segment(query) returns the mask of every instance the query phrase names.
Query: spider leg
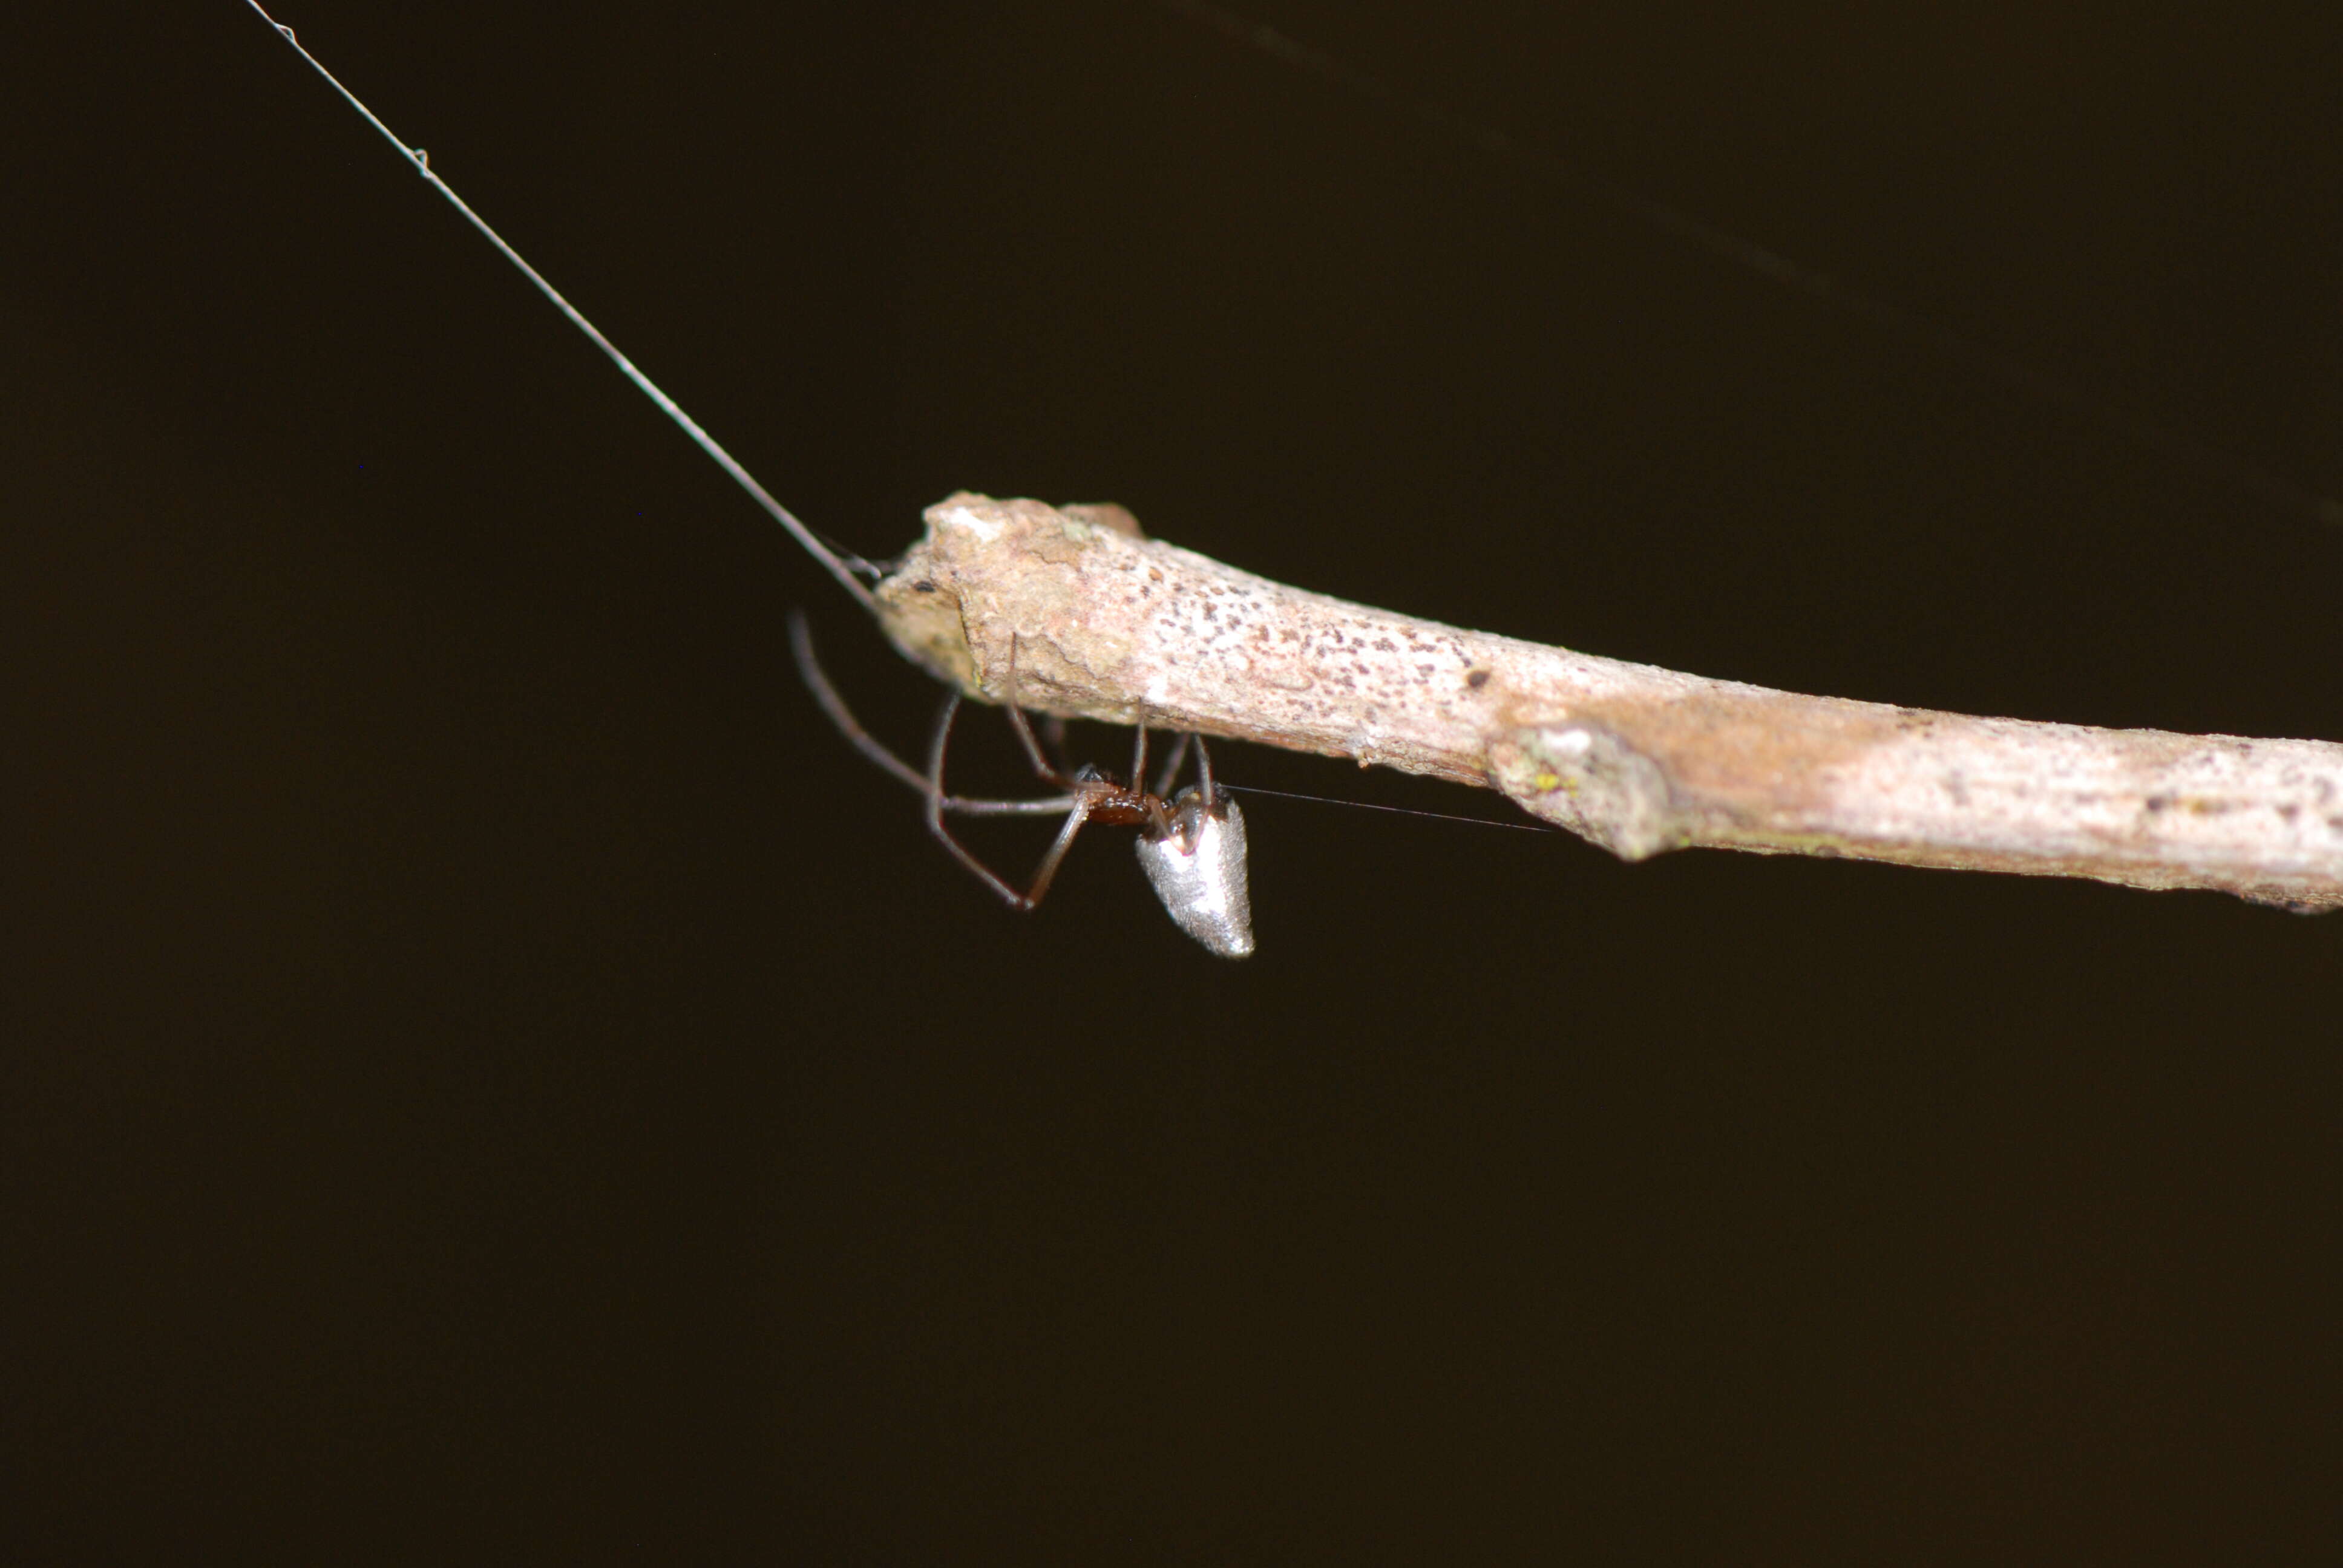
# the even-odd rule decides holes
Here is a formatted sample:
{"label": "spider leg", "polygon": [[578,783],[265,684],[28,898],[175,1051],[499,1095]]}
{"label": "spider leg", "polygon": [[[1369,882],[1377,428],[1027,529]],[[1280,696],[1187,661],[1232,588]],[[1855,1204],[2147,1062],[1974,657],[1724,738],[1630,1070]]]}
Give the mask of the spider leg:
{"label": "spider leg", "polygon": [[1075,793],[1065,805],[1066,820],[1052,845],[1041,862],[1029,890],[1021,893],[986,866],[951,835],[943,820],[942,777],[950,731],[961,699],[955,691],[947,698],[939,718],[926,782],[926,821],[930,832],[961,865],[1015,908],[1029,911],[1039,904],[1090,811],[1092,799],[1089,794]]}
{"label": "spider leg", "polygon": [[1134,726],[1134,747],[1132,763],[1128,777],[1130,787],[1135,790],[1143,789],[1145,764],[1148,747],[1148,729],[1142,714],[1142,719]]}
{"label": "spider leg", "polygon": [[1042,752],[1028,719],[1022,710],[1014,704],[1013,697],[1004,704],[1004,712],[1028,756],[1038,777],[1046,782],[1064,788],[1070,783],[1068,778],[1051,764]]}
{"label": "spider leg", "polygon": [[[907,764],[869,733],[853,716],[821,668],[815,653],[809,623],[802,610],[793,609],[789,618],[789,639],[800,677],[824,714],[863,757],[911,789],[925,793],[929,788],[927,777]],[[945,796],[940,809],[944,811],[962,815],[1041,815],[1065,810],[1071,805],[1071,796],[1021,800]]]}
{"label": "spider leg", "polygon": [[1068,814],[1067,819],[1056,839],[1037,868],[1032,883],[1021,899],[1021,907],[1029,910],[1037,906],[1049,889],[1060,866],[1089,813],[1090,796],[1079,796]]}
{"label": "spider leg", "polygon": [[[1168,798],[1190,747],[1196,739],[1192,733],[1182,732],[1178,738],[1152,791],[1158,797]],[[1135,772],[1133,777],[1135,786],[1139,776]]]}
{"label": "spider leg", "polygon": [[1018,702],[1017,658],[1018,644],[1016,633],[1011,632],[1003,709],[1038,777],[1061,788],[1069,788],[1071,780],[1050,762],[1039,743],[1029,721]]}
{"label": "spider leg", "polygon": [[[943,792],[943,775],[949,739],[962,698],[952,691],[940,709],[925,775],[912,769],[861,728],[821,669],[814,652],[809,624],[801,611],[792,611],[789,619],[790,640],[801,677],[827,717],[865,758],[924,795],[924,819],[931,834],[962,867],[1015,908],[1031,910],[1043,898],[1091,808],[1092,796],[1076,789],[1054,798],[1018,800],[955,797]],[[983,863],[951,834],[943,819],[946,813],[968,815],[1035,815],[1062,812],[1067,819],[1040,863],[1029,889],[1021,893]],[[1023,713],[1014,704],[1014,644],[1012,640],[1011,700],[1005,709],[1038,773],[1047,781],[1062,784],[1069,781],[1044,759]]]}
{"label": "spider leg", "polygon": [[1172,826],[1161,789],[1150,794],[1145,790],[1144,777],[1149,729],[1142,719],[1135,728],[1134,749],[1129,786],[1142,798],[1150,832],[1158,839],[1170,835]]}

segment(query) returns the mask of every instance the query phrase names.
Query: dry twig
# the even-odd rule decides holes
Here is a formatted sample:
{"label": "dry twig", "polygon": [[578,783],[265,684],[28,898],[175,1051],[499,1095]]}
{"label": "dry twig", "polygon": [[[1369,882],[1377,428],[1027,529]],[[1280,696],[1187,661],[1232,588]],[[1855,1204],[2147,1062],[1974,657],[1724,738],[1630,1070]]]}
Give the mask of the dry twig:
{"label": "dry twig", "polygon": [[2207,888],[2308,912],[2343,905],[2343,744],[2126,730],[1966,716],[1768,690],[1462,629],[1284,587],[1143,536],[1120,507],[1053,507],[961,493],[927,511],[928,535],[876,589],[882,624],[905,655],[973,697],[998,702],[1008,687],[1012,637],[1020,704],[1064,716],[1183,729],[1330,755],[1500,789],[1529,811],[1633,859],[1690,845],[1858,858],[1919,866],[2084,877],[2146,889]]}

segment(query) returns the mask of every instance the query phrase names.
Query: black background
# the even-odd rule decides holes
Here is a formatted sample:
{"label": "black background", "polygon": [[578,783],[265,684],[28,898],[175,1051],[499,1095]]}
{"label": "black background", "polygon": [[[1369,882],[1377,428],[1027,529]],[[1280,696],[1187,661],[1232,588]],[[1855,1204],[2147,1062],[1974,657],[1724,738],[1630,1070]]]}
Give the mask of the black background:
{"label": "black background", "polygon": [[[0,307],[6,817],[5,1526],[30,1562],[226,1548],[236,1558],[1130,1562],[2271,1560],[2333,1539],[2343,926],[2200,896],[1699,852],[1628,869],[1576,842],[1265,799],[1251,807],[1260,955],[1228,965],[1176,933],[1104,830],[1034,917],[1008,914],[922,838],[913,800],[837,742],[788,668],[782,612],[810,606],[838,678],[878,730],[915,749],[935,699],[823,579],[240,5],[54,14],[8,46]],[[2335,631],[2343,533],[2255,496],[2244,465],[2343,494],[2343,152],[2336,23],[2168,7],[1274,3],[1285,31],[1649,198],[1677,204],[2127,409],[2094,423],[1663,235],[1557,179],[1145,4],[467,5],[287,2],[284,20],[781,496],[853,548],[890,555],[950,489],[1125,502],[1159,536],[1316,589],[1573,648],[1808,691],[2073,722],[2343,739]],[[1231,746],[1237,781],[1503,816],[1496,798]],[[1016,782],[998,726],[969,726],[968,781]],[[1039,850],[1031,828],[980,840],[1011,867]]]}

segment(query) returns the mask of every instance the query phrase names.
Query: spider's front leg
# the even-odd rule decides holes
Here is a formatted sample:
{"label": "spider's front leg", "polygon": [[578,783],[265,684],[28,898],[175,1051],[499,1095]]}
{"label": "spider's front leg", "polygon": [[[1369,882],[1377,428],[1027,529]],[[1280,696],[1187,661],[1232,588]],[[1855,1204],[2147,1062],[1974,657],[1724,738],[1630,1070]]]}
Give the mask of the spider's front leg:
{"label": "spider's front leg", "polygon": [[[1093,794],[1078,785],[1070,786],[1066,820],[1026,890],[1020,892],[980,861],[951,834],[943,819],[947,799],[942,786],[948,739],[962,698],[955,691],[945,699],[931,747],[927,775],[925,818],[930,831],[962,866],[1017,909],[1030,910],[1038,905],[1093,805]],[[1008,709],[1041,774],[1051,781],[1063,783],[1041,757],[1021,712],[1011,705]]]}

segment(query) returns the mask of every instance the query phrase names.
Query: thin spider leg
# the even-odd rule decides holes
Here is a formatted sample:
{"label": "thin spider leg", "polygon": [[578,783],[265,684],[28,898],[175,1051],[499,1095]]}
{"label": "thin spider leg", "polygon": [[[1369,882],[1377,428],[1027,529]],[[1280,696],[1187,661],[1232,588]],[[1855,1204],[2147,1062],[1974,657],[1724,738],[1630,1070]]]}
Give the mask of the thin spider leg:
{"label": "thin spider leg", "polygon": [[1208,751],[1202,738],[1198,736],[1193,739],[1197,755],[1202,804],[1208,812],[1214,808],[1216,799]]}
{"label": "thin spider leg", "polygon": [[1004,706],[1003,710],[1027,753],[1038,776],[1046,782],[1064,788],[1070,785],[1070,779],[1051,764],[1042,753],[1025,713],[1011,701]]}
{"label": "thin spider leg", "polygon": [[[1168,798],[1191,745],[1196,739],[1192,733],[1182,732],[1179,736],[1152,791],[1158,797]],[[1138,778],[1134,773],[1134,786]]]}
{"label": "thin spider leg", "polygon": [[1143,789],[1148,742],[1148,726],[1142,721],[1134,726],[1135,733],[1132,764],[1128,778],[1131,788],[1135,790]]}
{"label": "thin spider leg", "polygon": [[1061,863],[1089,813],[1091,797],[1079,797],[1058,837],[1037,868],[1032,883],[1022,899],[1021,907],[1030,910],[1037,906],[1049,889]]}
{"label": "thin spider leg", "polygon": [[1068,776],[1052,766],[1044,754],[1026,717],[1018,703],[1017,658],[1017,636],[1012,631],[1003,705],[1005,712],[1038,777],[1064,789],[1071,783]]}
{"label": "thin spider leg", "polygon": [[[1039,895],[1021,893],[986,866],[952,836],[943,819],[942,778],[949,734],[961,699],[958,691],[949,695],[940,712],[930,753],[929,772],[923,786],[926,797],[925,820],[930,832],[964,868],[1015,908],[1031,910]],[[1087,798],[1076,797],[1068,809],[1069,820],[1044,862],[1041,889],[1046,890],[1048,873],[1052,873],[1088,809]]]}
{"label": "thin spider leg", "polygon": [[[928,779],[868,733],[852,715],[818,662],[807,618],[801,610],[792,609],[789,618],[789,638],[800,677],[829,719],[863,757],[913,789],[925,794]],[[960,815],[1045,815],[1068,809],[1073,801],[1071,796],[1021,800],[945,796],[941,809]]]}
{"label": "thin spider leg", "polygon": [[1077,794],[1069,793],[1025,799],[1004,799],[948,796],[944,798],[941,809],[952,815],[979,817],[1040,816],[1060,813],[1073,808],[1081,799]]}

